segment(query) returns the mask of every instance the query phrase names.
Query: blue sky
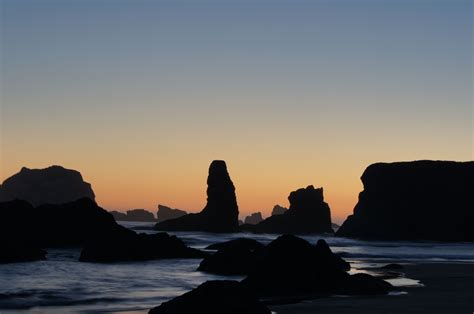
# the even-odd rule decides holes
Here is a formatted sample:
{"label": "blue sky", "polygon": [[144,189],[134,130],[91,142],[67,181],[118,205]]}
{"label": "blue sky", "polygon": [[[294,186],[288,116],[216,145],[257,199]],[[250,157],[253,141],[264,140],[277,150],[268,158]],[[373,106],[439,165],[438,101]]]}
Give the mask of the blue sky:
{"label": "blue sky", "polygon": [[[2,178],[9,176],[23,165],[39,167],[58,162],[81,170],[97,181],[98,189],[104,189],[104,203],[119,207],[126,201],[112,201],[114,193],[100,179],[106,173],[111,176],[118,167],[127,169],[126,179],[136,182],[146,171],[139,168],[154,169],[161,180],[172,182],[173,167],[184,167],[186,157],[195,161],[195,168],[206,168],[210,159],[221,158],[233,162],[240,173],[249,171],[241,181],[252,190],[266,187],[265,179],[256,188],[250,179],[254,169],[271,164],[270,172],[282,172],[278,194],[284,200],[288,192],[304,183],[329,186],[335,203],[342,199],[339,212],[348,212],[359,188],[358,178],[365,166],[376,161],[423,159],[470,160],[473,154],[472,73],[472,1],[446,0],[316,1],[213,1],[69,0],[57,1],[35,0],[1,0],[2,106]],[[273,205],[270,196],[242,195],[245,208]],[[165,195],[127,195],[146,207]],[[155,182],[152,189],[168,189]],[[200,207],[191,201],[182,206]],[[181,204],[181,200],[170,197],[169,201]],[[351,177],[345,184],[344,175]]]}

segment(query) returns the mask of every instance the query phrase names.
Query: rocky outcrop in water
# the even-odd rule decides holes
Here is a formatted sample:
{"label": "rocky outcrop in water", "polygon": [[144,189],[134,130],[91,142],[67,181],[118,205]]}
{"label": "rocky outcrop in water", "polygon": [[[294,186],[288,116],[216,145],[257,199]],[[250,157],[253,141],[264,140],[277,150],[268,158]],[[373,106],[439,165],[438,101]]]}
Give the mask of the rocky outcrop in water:
{"label": "rocky outcrop in water", "polygon": [[85,247],[80,258],[84,261],[110,262],[110,261],[156,259],[161,258],[190,258],[205,257],[202,253],[196,250],[188,248],[178,239],[165,234],[157,235],[138,234],[116,223],[112,215],[100,207],[92,200],[88,198],[83,198],[72,202],[61,204],[47,204],[34,207],[27,202],[18,200],[9,202],[0,203],[0,248],[10,248],[3,251],[1,259],[20,259],[22,252],[41,258],[40,248],[59,247]]}
{"label": "rocky outcrop in water", "polygon": [[324,240],[319,240],[315,246],[300,238],[290,235],[283,235],[266,246],[262,255],[253,269],[241,283],[261,297],[296,297],[326,294],[386,294],[393,287],[383,280],[369,275],[360,276],[349,275],[346,271],[350,270],[350,265],[332,252]]}
{"label": "rocky outcrop in water", "polygon": [[147,211],[144,209],[132,209],[134,210],[129,210],[125,213],[120,212],[116,211],[110,211],[110,212],[114,217],[116,221],[125,221],[146,222],[155,222],[156,220],[152,212]]}
{"label": "rocky outcrop in water", "polygon": [[298,234],[332,233],[330,209],[328,205],[324,200],[323,195],[323,188],[315,189],[312,185],[305,188],[299,189],[290,193],[289,198],[290,206],[289,210],[279,215],[274,215],[269,217],[256,225],[245,225],[241,226],[242,230],[260,233],[270,233],[285,234],[283,233]]}
{"label": "rocky outcrop in water", "polygon": [[94,262],[105,263],[125,261],[139,261],[159,259],[178,258],[204,258],[206,254],[198,250],[187,247],[182,241],[175,236],[171,236],[166,233],[150,234],[138,234],[126,228],[119,228],[116,232],[104,234],[97,239],[86,242],[81,252],[79,261],[86,262]]}
{"label": "rocky outcrop in water", "polygon": [[254,225],[259,223],[264,220],[263,219],[261,212],[255,212],[257,213],[252,213],[252,214],[246,217],[245,218],[244,222],[245,224],[249,224]]}
{"label": "rocky outcrop in water", "polygon": [[279,205],[275,205],[272,210],[271,216],[279,215],[284,214],[287,210],[288,212],[288,208],[283,207]]}
{"label": "rocky outcrop in water", "polygon": [[222,275],[247,275],[252,271],[256,264],[264,249],[264,245],[255,240],[251,239],[240,238],[222,243],[218,243],[207,247],[207,249],[218,249],[215,254],[207,256],[200,264],[197,270],[210,273]]}
{"label": "rocky outcrop in water", "polygon": [[150,310],[149,314],[183,314],[188,313],[225,314],[269,314],[272,312],[265,306],[249,291],[237,281],[207,281],[191,291],[162,304]]}
{"label": "rocky outcrop in water", "polygon": [[95,196],[90,184],[83,181],[81,174],[77,171],[64,168],[60,166],[52,166],[44,169],[30,169],[23,167],[20,172],[6,179],[0,186],[0,202],[10,201],[16,199],[24,200],[35,206],[43,204],[60,204],[73,201],[85,197],[94,200]]}
{"label": "rocky outcrop in water", "polygon": [[187,214],[187,212],[183,210],[177,209],[173,209],[169,207],[162,205],[158,205],[157,220],[157,222],[162,222],[171,219],[178,218]]}
{"label": "rocky outcrop in water", "polygon": [[239,213],[235,193],[235,188],[229,176],[225,162],[220,160],[216,160],[211,163],[209,170],[207,194],[208,195],[206,207],[200,213],[194,214],[188,214],[178,218],[169,220],[156,224],[155,228],[158,230],[171,231],[195,231],[218,232],[222,233],[227,232],[234,232],[238,231],[238,215]]}
{"label": "rocky outcrop in water", "polygon": [[0,204],[0,263],[27,262],[41,260],[45,259],[46,251],[42,250],[37,244],[33,242],[28,232],[34,226],[34,222],[24,218],[30,216],[34,209],[29,203],[19,200],[1,203]]}
{"label": "rocky outcrop in water", "polygon": [[415,161],[411,162],[377,163],[369,166],[364,172],[361,179],[365,189],[359,194],[359,200],[354,209],[353,215],[349,216],[337,232],[338,236],[352,237],[370,239],[397,240],[430,240],[453,241],[474,241],[474,195],[472,191],[474,184],[474,162],[426,161]]}

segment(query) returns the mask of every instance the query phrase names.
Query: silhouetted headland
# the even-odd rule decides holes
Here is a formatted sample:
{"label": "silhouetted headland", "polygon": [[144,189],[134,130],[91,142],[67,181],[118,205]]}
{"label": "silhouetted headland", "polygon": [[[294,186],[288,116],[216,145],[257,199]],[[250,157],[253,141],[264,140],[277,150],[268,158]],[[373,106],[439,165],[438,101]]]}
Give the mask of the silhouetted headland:
{"label": "silhouetted headland", "polygon": [[415,161],[411,162],[379,163],[370,165],[364,172],[361,178],[365,189],[359,194],[359,200],[354,209],[353,215],[349,216],[337,232],[339,236],[373,239],[396,240],[430,240],[453,241],[474,241],[474,162],[430,161]]}
{"label": "silhouetted headland", "polygon": [[[187,247],[176,237],[165,234],[149,235],[137,233],[117,224],[112,215],[100,207],[91,198],[83,198],[72,202],[61,204],[47,204],[34,207],[25,201],[18,200],[0,203],[0,246],[10,249],[0,250],[0,260],[19,261],[39,259],[44,257],[38,249],[54,247],[83,247],[80,261],[108,262],[112,261],[153,259],[166,258],[191,258],[202,257],[206,256],[199,251]],[[29,252],[30,257],[24,256]],[[11,248],[15,248],[14,252]]]}
{"label": "silhouetted headland", "polygon": [[178,218],[187,214],[187,212],[183,210],[178,209],[174,209],[160,204],[158,205],[157,218],[157,223],[162,222],[171,219]]}
{"label": "silhouetted headland", "polygon": [[64,168],[60,166],[52,166],[44,169],[31,169],[24,167],[16,174],[6,179],[0,186],[0,202],[10,201],[16,199],[24,200],[35,206],[46,204],[59,204],[73,201],[85,197],[95,200],[95,195],[90,184],[84,181],[79,171]]}
{"label": "silhouetted headland", "polygon": [[295,191],[291,192],[288,198],[290,203],[290,208],[282,214],[271,216],[256,225],[251,225],[245,224],[241,226],[242,230],[260,233],[270,233],[285,234],[283,233],[299,234],[332,233],[330,208],[324,200],[322,188],[316,189],[311,185],[306,188],[302,188]]}
{"label": "silhouetted headland", "polygon": [[255,212],[257,213],[252,213],[252,214],[246,217],[245,218],[244,223],[246,224],[250,224],[254,225],[259,223],[264,220],[263,219],[261,212]]}
{"label": "silhouetted headland", "polygon": [[207,191],[207,205],[200,213],[192,214],[188,214],[178,218],[169,220],[156,224],[155,228],[158,230],[173,231],[195,231],[218,232],[236,232],[239,230],[238,221],[238,216],[239,212],[235,192],[235,188],[227,171],[226,163],[220,160],[216,160],[211,163],[207,182],[208,186]]}
{"label": "silhouetted headland", "polygon": [[116,211],[110,211],[110,212],[114,217],[116,221],[126,221],[147,222],[156,222],[157,220],[154,216],[154,214],[144,209],[132,209],[134,210],[129,210],[125,213],[120,212]]}

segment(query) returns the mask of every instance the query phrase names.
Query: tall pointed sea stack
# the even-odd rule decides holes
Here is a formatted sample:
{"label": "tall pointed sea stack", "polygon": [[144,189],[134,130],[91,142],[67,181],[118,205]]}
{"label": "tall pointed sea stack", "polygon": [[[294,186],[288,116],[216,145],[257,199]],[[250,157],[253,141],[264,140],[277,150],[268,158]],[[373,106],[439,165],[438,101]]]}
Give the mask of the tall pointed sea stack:
{"label": "tall pointed sea stack", "polygon": [[238,216],[239,212],[235,194],[235,188],[227,171],[226,163],[220,160],[216,160],[211,163],[207,183],[207,205],[200,213],[194,214],[188,214],[178,218],[169,220],[156,224],[155,228],[158,230],[177,231],[194,231],[217,232],[233,232],[238,231]]}

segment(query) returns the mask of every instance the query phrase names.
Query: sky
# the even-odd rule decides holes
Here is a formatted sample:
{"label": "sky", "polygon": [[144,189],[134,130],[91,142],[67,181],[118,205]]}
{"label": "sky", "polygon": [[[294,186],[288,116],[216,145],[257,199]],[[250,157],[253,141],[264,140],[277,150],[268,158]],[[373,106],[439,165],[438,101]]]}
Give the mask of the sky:
{"label": "sky", "polygon": [[100,205],[111,210],[143,208],[156,212],[157,203],[194,212],[203,209],[206,201],[206,178],[210,161],[224,159],[235,186],[241,217],[258,210],[268,217],[274,204],[287,205],[289,192],[308,185],[322,186],[334,220],[340,223],[351,213],[362,188],[360,177],[370,163],[424,159],[473,160],[473,43],[472,24],[473,2],[461,0],[251,0],[188,1],[100,0],[0,0],[1,18],[0,182],[19,171],[21,167],[42,168],[55,164],[78,170],[93,187]]}

